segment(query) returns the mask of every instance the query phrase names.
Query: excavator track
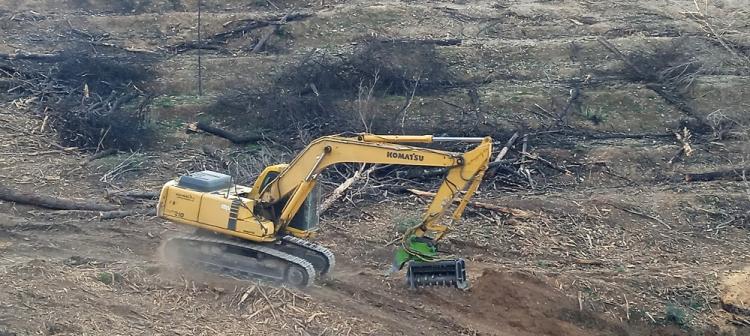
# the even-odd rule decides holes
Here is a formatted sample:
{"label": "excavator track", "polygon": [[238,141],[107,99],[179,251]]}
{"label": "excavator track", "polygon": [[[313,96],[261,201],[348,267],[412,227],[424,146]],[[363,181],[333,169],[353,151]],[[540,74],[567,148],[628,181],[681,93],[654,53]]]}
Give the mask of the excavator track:
{"label": "excavator track", "polygon": [[331,274],[335,267],[335,256],[330,250],[318,244],[299,238],[288,235],[282,237],[281,250],[306,260],[311,263],[312,263],[318,276],[322,278]]}
{"label": "excavator track", "polygon": [[179,258],[179,262],[184,266],[191,266],[195,264],[207,269],[219,271],[223,274],[245,279],[259,279],[277,283],[282,282],[291,286],[303,288],[312,285],[315,278],[316,272],[312,263],[302,258],[279,249],[274,243],[262,244],[255,244],[218,236],[210,236],[191,234],[174,236],[166,241],[165,248],[167,258]]}

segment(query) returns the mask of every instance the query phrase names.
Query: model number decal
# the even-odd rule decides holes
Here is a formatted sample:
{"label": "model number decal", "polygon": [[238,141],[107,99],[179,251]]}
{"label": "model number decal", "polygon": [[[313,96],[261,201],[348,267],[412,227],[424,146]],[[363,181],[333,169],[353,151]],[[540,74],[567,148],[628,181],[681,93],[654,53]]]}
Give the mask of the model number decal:
{"label": "model number decal", "polygon": [[190,201],[194,201],[194,199],[193,195],[189,194],[185,194],[175,193],[175,196],[179,199]]}

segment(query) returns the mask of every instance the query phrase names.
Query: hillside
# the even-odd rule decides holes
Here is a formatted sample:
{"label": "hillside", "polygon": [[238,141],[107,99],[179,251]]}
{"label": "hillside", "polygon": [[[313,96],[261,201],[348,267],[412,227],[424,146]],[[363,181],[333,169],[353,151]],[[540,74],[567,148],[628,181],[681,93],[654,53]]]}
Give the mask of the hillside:
{"label": "hillside", "polygon": [[[60,0],[54,1],[0,0],[0,195],[12,190],[139,209],[134,216],[104,220],[97,211],[52,210],[0,200],[0,335],[213,335],[217,334],[328,335],[750,335],[750,309],[745,301],[748,275],[750,186],[745,177],[750,157],[750,8],[741,0],[676,1],[618,0],[607,1],[531,0],[503,1],[212,1],[203,1],[201,43],[198,38],[195,0]],[[286,161],[314,137],[347,131],[398,134],[445,134],[453,136],[493,136],[497,154],[511,137],[515,138],[498,170],[484,180],[476,201],[525,211],[526,217],[471,206],[441,247],[468,260],[472,288],[465,292],[448,289],[407,290],[401,274],[387,277],[397,227],[419,216],[427,202],[405,189],[432,190],[440,180],[423,171],[381,167],[356,183],[322,217],[318,242],[334,250],[340,265],[333,279],[302,291],[203,274],[165,264],[158,249],[163,240],[185,229],[147,214],[153,202],[116,196],[118,191],[155,190],[179,174],[206,169],[221,170],[248,184],[264,165]],[[240,145],[195,129],[199,120],[238,134],[258,135],[257,140]],[[342,166],[323,177],[324,198],[359,167]],[[118,148],[116,154],[92,160],[92,154]],[[198,91],[198,54],[201,62],[201,96]]]}

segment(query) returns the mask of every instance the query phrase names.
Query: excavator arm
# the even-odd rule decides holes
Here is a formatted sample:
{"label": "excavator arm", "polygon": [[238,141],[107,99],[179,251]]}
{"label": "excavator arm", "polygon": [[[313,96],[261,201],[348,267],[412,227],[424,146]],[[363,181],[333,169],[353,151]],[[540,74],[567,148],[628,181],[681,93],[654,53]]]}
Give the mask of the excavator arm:
{"label": "excavator arm", "polygon": [[487,167],[491,153],[492,142],[490,138],[446,138],[456,141],[470,141],[481,142],[478,146],[466,153],[458,153],[404,145],[399,143],[416,142],[427,143],[435,141],[432,136],[382,136],[366,134],[361,134],[356,137],[332,136],[319,138],[310,144],[273,180],[265,185],[259,192],[257,198],[261,204],[271,205],[286,199],[287,201],[279,217],[279,228],[284,228],[295,215],[315,185],[318,174],[331,165],[339,163],[358,163],[391,164],[414,166],[445,167],[447,172],[417,231],[420,236],[426,235],[438,241],[447,230],[446,226],[440,224],[440,219],[455,198],[462,197],[451,217],[451,221],[458,221],[466,205],[476,190]]}

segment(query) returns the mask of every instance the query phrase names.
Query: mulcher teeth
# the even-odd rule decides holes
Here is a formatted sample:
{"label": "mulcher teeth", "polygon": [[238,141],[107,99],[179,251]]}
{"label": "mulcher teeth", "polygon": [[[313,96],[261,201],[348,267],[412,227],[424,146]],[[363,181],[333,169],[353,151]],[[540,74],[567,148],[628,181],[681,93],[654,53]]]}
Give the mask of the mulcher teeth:
{"label": "mulcher teeth", "polygon": [[407,282],[410,288],[414,289],[425,287],[455,287],[461,289],[466,289],[469,285],[466,273],[465,261],[461,258],[452,260],[444,260],[432,262],[420,262],[412,261],[408,263],[407,274]]}

